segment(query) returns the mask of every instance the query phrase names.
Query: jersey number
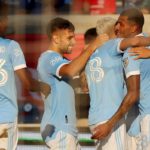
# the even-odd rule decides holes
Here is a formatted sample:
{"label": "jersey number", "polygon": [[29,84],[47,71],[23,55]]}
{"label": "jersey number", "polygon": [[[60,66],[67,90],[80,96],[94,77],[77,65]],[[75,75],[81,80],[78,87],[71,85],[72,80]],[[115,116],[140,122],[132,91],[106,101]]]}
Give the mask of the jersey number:
{"label": "jersey number", "polygon": [[104,71],[101,67],[102,62],[100,58],[98,57],[95,58],[91,60],[90,60],[89,64],[91,75],[91,77],[92,81],[97,82],[101,81],[103,79],[104,75]]}

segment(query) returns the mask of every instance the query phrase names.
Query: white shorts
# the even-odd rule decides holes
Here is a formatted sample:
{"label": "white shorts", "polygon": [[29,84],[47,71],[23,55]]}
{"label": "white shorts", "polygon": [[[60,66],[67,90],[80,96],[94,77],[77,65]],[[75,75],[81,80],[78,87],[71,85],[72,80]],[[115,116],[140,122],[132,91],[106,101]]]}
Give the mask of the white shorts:
{"label": "white shorts", "polygon": [[128,146],[129,148],[127,149],[132,148],[132,150],[150,150],[150,115],[145,115],[147,116],[144,116],[140,122],[140,125],[141,131],[139,135],[135,137],[128,136]]}
{"label": "white shorts", "polygon": [[76,138],[70,134],[67,133],[62,131],[59,131],[56,135],[55,139],[51,140],[47,142],[46,141],[46,145],[51,149],[49,150],[80,150],[80,147],[78,143],[77,138]]}
{"label": "white shorts", "polygon": [[[103,140],[97,141],[97,150],[127,150],[126,134],[126,127],[124,119],[123,119],[118,123],[117,123],[110,134]],[[100,122],[102,123],[99,123],[95,125],[90,127],[92,133],[93,133],[93,129],[100,124],[104,123],[105,122]]]}
{"label": "white shorts", "polygon": [[17,121],[13,122],[15,123],[0,124],[0,149],[9,150],[15,150],[17,146],[18,138],[18,134]]}

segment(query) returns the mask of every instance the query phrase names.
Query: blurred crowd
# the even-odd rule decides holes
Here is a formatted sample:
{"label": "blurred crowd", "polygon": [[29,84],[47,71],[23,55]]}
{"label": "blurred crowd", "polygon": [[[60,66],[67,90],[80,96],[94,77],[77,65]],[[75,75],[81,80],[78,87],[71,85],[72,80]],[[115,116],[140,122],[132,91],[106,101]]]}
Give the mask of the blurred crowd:
{"label": "blurred crowd", "polygon": [[[10,9],[10,14],[42,14],[40,13],[47,14],[90,14],[94,15],[99,14],[115,14],[119,13],[125,8],[133,7],[137,7],[141,9],[144,14],[149,14],[150,12],[150,0],[41,0],[7,0],[8,5],[9,3]],[[4,1],[2,0],[0,0],[0,1]]]}

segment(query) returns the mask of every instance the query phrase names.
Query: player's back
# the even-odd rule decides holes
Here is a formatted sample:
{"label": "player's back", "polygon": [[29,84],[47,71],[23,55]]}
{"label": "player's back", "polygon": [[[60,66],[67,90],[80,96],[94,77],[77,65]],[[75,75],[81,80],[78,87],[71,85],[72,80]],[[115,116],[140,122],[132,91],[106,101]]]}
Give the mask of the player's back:
{"label": "player's back", "polygon": [[117,40],[113,40],[108,43],[103,45],[103,46],[96,50],[96,51],[91,57],[87,64],[86,68],[86,72],[88,83],[90,95],[90,99],[91,99],[90,103],[89,120],[89,124],[91,125],[100,122],[108,120],[116,111],[120,105],[122,101],[123,97],[123,87],[124,81],[123,77],[122,56],[121,54],[116,52],[117,50],[118,42]]}

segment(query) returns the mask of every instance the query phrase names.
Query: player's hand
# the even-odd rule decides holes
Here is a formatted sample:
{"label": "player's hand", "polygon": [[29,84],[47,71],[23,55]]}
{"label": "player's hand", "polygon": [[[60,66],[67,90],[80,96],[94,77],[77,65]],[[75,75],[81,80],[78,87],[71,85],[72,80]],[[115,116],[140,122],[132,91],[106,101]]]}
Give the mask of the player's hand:
{"label": "player's hand", "polygon": [[128,51],[130,54],[130,56],[137,56],[133,59],[136,60],[142,58],[150,58],[150,49],[143,47],[135,47],[137,48],[132,48]]}
{"label": "player's hand", "polygon": [[47,97],[51,92],[51,88],[47,83],[41,82],[40,83],[40,91],[45,97],[46,99]]}
{"label": "player's hand", "polygon": [[101,140],[107,137],[110,133],[112,129],[112,128],[106,121],[106,123],[98,125],[94,130],[94,133],[91,138],[94,139]]}

